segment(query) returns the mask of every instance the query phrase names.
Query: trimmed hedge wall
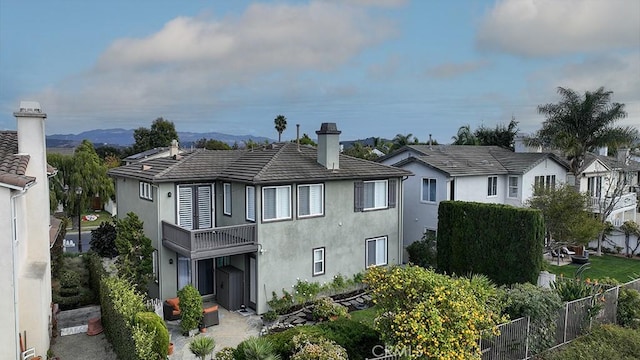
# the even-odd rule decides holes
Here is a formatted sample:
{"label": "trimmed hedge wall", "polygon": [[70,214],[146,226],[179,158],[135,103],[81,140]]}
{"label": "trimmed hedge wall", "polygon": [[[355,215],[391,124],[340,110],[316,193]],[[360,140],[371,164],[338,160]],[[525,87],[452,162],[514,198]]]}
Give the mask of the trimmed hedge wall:
{"label": "trimmed hedge wall", "polygon": [[499,285],[529,282],[535,284],[542,266],[544,234],[544,223],[541,211],[527,208],[518,208],[507,205],[454,201],[445,201],[440,203],[438,213],[437,256],[438,271],[450,274],[466,275],[470,273],[483,273]]}
{"label": "trimmed hedge wall", "polygon": [[[168,334],[150,323],[163,322],[155,313],[142,315],[137,314],[147,311],[144,302],[144,297],[134,290],[133,286],[126,280],[116,277],[104,277],[101,282],[100,294],[101,302],[102,320],[106,335],[119,359],[123,360],[154,359],[166,359],[166,350],[157,350],[159,346],[168,343]],[[156,322],[148,318],[156,316]],[[162,331],[160,335],[157,330]],[[140,324],[135,320],[140,320]]]}

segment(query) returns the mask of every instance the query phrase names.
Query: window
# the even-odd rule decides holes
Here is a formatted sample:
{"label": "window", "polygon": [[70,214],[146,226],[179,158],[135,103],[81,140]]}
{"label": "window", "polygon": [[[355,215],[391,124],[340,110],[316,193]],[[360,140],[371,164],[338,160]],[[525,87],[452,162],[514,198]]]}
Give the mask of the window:
{"label": "window", "polygon": [[508,181],[508,197],[513,198],[517,198],[519,193],[518,186],[518,177],[516,176],[509,176]]}
{"label": "window", "polygon": [[255,221],[255,187],[251,186],[247,186],[246,189],[246,220],[253,221]]}
{"label": "window", "polygon": [[324,208],[323,204],[324,200],[323,188],[324,188],[323,184],[314,184],[310,185],[298,185],[298,217],[322,216],[324,212]]}
{"label": "window", "polygon": [[586,180],[588,180],[587,185],[587,192],[589,196],[594,197],[598,197],[598,199],[601,195],[602,185],[602,176],[596,176],[594,177],[590,177]]}
{"label": "window", "polygon": [[317,248],[313,249],[313,276],[322,275],[325,273],[325,249],[326,248],[322,247],[321,248]]}
{"label": "window", "polygon": [[178,225],[184,228],[193,230],[198,229],[205,229],[213,227],[213,214],[212,189],[211,185],[189,185],[187,186],[179,186],[177,199],[178,203]]}
{"label": "window", "polygon": [[436,179],[426,178],[422,178],[421,200],[424,202],[436,202]]}
{"label": "window", "polygon": [[394,208],[396,205],[396,179],[390,179],[388,180],[364,181],[356,181],[354,184],[354,211],[360,212],[362,211],[379,209]]}
{"label": "window", "polygon": [[544,175],[540,176],[536,176],[534,179],[534,184],[536,188],[541,187],[545,189],[554,188],[555,186],[555,179],[556,179],[555,175]]}
{"label": "window", "polygon": [[229,183],[224,183],[223,186],[223,211],[224,215],[231,215],[232,213],[232,208],[231,191],[232,193],[231,184]]}
{"label": "window", "polygon": [[263,188],[263,221],[287,219],[291,219],[291,186],[276,186],[274,187],[267,187]]}
{"label": "window", "polygon": [[153,250],[152,257],[152,266],[154,277],[155,284],[156,283],[158,283],[159,279],[158,257],[158,252],[157,250]]}
{"label": "window", "polygon": [[151,183],[141,182],[139,184],[139,197],[147,200],[153,200]]}
{"label": "window", "polygon": [[497,180],[498,180],[497,176],[492,176],[488,177],[488,189],[487,196],[497,196]]}
{"label": "window", "polygon": [[387,264],[387,236],[366,240],[366,266],[379,266]]}

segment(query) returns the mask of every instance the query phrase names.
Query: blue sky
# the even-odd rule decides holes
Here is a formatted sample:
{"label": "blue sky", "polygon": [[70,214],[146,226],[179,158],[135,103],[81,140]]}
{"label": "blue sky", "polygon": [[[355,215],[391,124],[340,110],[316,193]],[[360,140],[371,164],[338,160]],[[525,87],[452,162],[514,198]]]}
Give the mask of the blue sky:
{"label": "blue sky", "polygon": [[278,138],[272,120],[281,113],[289,120],[283,139],[295,139],[295,124],[301,124],[301,132],[314,136],[321,122],[336,122],[344,140],[376,136],[390,138],[399,133],[412,133],[424,142],[430,134],[441,143],[448,143],[461,125],[494,127],[515,117],[524,133],[538,130],[544,118],[537,114],[537,105],[558,101],[557,86],[568,87],[582,93],[602,86],[614,92],[613,101],[625,103],[628,116],[621,124],[640,127],[640,0],[514,0],[418,1],[392,0],[254,1],[83,1],[79,0],[39,1],[1,0],[0,5],[0,129],[15,129],[13,114],[21,100],[38,100],[48,116],[46,133],[78,133],[90,129],[148,127],[157,116],[173,121],[178,131],[219,132],[240,135],[249,134]]}

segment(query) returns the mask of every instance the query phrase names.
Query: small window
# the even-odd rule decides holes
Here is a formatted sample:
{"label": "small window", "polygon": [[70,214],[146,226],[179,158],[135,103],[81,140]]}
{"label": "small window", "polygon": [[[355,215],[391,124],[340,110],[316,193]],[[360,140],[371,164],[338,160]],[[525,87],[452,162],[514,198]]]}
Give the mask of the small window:
{"label": "small window", "polygon": [[325,249],[326,248],[322,247],[321,248],[317,248],[313,249],[313,276],[322,275],[325,273]]}
{"label": "small window", "polygon": [[155,284],[156,283],[158,283],[159,279],[158,257],[159,256],[158,251],[159,250],[154,250],[152,254],[152,266],[154,277]]}
{"label": "small window", "polygon": [[232,202],[231,195],[232,191],[230,183],[224,183],[223,186],[224,191],[223,194],[223,211],[224,215],[231,215],[232,213]]}
{"label": "small window", "polygon": [[381,209],[387,207],[387,180],[380,180],[376,181],[364,181],[364,210]]}
{"label": "small window", "polygon": [[378,266],[387,265],[387,238],[385,235],[384,237],[380,237],[366,240],[366,266]]}
{"label": "small window", "polygon": [[291,186],[275,186],[273,187],[267,187],[263,188],[263,198],[262,202],[263,210],[263,221],[267,221],[289,219],[291,218]]}
{"label": "small window", "polygon": [[509,176],[508,182],[509,181],[508,197],[513,198],[517,198],[519,193],[518,186],[518,177],[516,176]]}
{"label": "small window", "polygon": [[497,196],[497,180],[498,180],[497,176],[492,176],[488,177],[488,193],[487,193],[489,197],[493,196]]}
{"label": "small window", "polygon": [[152,191],[152,187],[150,183],[143,182],[139,182],[139,194],[140,198],[148,200],[153,200]]}
{"label": "small window", "polygon": [[298,216],[301,217],[322,216],[324,212],[324,208],[323,204],[324,200],[324,194],[323,192],[324,188],[323,184],[313,184],[309,185],[298,185]]}
{"label": "small window", "polygon": [[424,202],[436,202],[436,179],[428,178],[423,178],[422,181],[421,196],[421,200]]}
{"label": "small window", "polygon": [[247,186],[246,189],[246,220],[253,221],[255,221],[255,187],[251,186]]}

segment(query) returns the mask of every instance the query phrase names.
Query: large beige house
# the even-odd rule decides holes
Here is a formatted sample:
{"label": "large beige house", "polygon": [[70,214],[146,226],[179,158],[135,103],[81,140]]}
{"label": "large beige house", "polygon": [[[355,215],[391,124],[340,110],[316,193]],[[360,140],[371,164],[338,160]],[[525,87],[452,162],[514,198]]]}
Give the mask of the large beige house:
{"label": "large beige house", "polygon": [[3,294],[0,298],[0,305],[4,315],[0,325],[0,347],[3,359],[20,359],[20,333],[24,344],[26,337],[26,347],[35,349],[38,355],[45,356],[50,344],[51,318],[51,275],[49,246],[50,240],[48,171],[45,149],[45,124],[46,114],[41,111],[40,105],[36,102],[22,101],[18,112],[13,113],[17,121],[17,131],[0,131],[0,253],[4,256],[0,263],[0,288]]}

